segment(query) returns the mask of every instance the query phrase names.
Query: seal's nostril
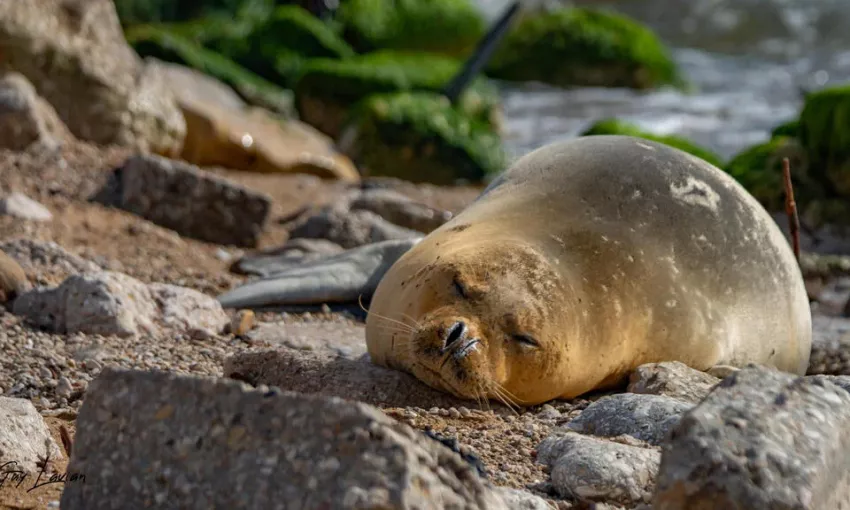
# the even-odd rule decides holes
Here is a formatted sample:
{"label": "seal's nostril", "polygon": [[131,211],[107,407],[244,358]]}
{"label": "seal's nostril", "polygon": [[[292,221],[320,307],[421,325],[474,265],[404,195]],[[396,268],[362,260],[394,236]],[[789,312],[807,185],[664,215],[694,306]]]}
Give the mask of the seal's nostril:
{"label": "seal's nostril", "polygon": [[461,321],[457,321],[448,329],[448,333],[446,337],[444,342],[445,348],[450,348],[454,344],[466,336],[466,324]]}

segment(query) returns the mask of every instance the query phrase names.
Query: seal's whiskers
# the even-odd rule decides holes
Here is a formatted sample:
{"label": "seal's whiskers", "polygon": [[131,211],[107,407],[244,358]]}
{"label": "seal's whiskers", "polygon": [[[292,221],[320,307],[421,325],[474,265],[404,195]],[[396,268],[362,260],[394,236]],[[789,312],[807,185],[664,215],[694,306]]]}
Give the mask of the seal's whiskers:
{"label": "seal's whiskers", "polygon": [[491,380],[491,390],[496,399],[509,408],[514,415],[519,416],[519,413],[514,409],[515,405],[518,409],[518,405],[509,395],[511,394],[505,388],[495,381]]}

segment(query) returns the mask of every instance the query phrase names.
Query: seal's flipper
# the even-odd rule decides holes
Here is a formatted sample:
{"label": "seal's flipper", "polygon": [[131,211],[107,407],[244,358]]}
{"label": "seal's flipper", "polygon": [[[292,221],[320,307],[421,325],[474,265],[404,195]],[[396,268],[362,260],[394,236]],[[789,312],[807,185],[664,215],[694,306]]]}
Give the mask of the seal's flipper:
{"label": "seal's flipper", "polygon": [[411,239],[383,241],[366,245],[289,268],[261,279],[249,282],[219,296],[218,301],[226,308],[247,308],[267,306],[300,305],[312,305],[335,302],[357,302],[359,297],[370,298],[384,274],[399,258],[422,238]]}

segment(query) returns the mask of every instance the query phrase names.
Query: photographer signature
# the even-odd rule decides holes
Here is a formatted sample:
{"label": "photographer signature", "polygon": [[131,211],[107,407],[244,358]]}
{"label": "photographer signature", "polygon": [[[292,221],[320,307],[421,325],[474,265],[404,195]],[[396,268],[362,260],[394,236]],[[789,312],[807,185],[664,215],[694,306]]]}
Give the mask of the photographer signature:
{"label": "photographer signature", "polygon": [[[70,482],[78,482],[85,483],[86,478],[84,474],[80,473],[54,473],[48,476],[46,470],[50,460],[48,456],[43,463],[39,463],[39,470],[32,486],[26,490],[30,492],[38,488],[52,484]],[[0,463],[0,490],[5,487],[8,481],[9,486],[20,487],[31,477],[30,473],[18,467],[18,462],[14,460]]]}

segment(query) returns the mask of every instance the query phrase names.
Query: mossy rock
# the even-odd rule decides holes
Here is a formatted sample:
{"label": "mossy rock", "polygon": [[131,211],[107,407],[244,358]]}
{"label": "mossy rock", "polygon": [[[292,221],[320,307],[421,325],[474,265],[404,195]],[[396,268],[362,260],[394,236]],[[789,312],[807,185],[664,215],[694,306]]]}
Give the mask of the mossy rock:
{"label": "mossy rock", "polygon": [[791,137],[779,136],[768,141],[743,150],[729,161],[724,170],[734,178],[769,211],[782,211],[785,207],[785,192],[782,159],[788,157],[791,170],[795,199],[798,203],[798,215],[812,202],[810,201],[823,195],[822,189],[808,176],[808,163],[804,150],[797,140]]}
{"label": "mossy rock", "polygon": [[[440,92],[462,67],[462,63],[452,58],[428,53],[406,53],[390,51],[380,51],[345,60],[316,59],[308,62],[295,87],[296,106],[301,118],[330,136],[337,137],[351,106],[370,95],[405,91]],[[457,105],[460,111],[498,129],[500,121],[501,110],[499,94],[494,85],[484,78],[477,78],[461,96]]]}
{"label": "mossy rock", "polygon": [[507,160],[499,135],[489,126],[455,108],[443,95],[425,92],[402,92],[371,95],[352,108],[347,125],[352,126],[356,133],[355,140],[347,152],[369,176],[391,176],[414,182],[427,182],[443,185],[450,185],[462,181],[480,183],[501,171]]}
{"label": "mossy rock", "polygon": [[624,15],[598,9],[584,8],[561,8],[553,10],[528,13],[521,16],[498,46],[486,68],[487,75],[509,81],[537,81],[563,87],[580,86],[624,87],[648,89],[664,85],[686,86],[666,48],[651,30]]}
{"label": "mossy rock", "polygon": [[850,85],[825,89],[807,95],[800,117],[798,136],[810,159],[812,173],[829,182],[837,193],[843,196],[850,196]]}
{"label": "mossy rock", "polygon": [[204,48],[190,40],[153,25],[140,25],[127,30],[126,35],[128,42],[141,57],[154,57],[164,61],[178,63],[215,77],[230,86],[247,102],[253,105],[260,106],[288,117],[295,115],[291,91],[280,88],[247,70],[225,57],[213,51]]}
{"label": "mossy rock", "polygon": [[599,135],[624,135],[637,137],[665,144],[681,150],[704,160],[718,167],[722,167],[723,163],[720,157],[712,152],[700,147],[686,139],[680,137],[674,136],[655,135],[644,131],[635,125],[615,119],[605,119],[596,123],[580,135],[582,136]]}
{"label": "mossy rock", "polygon": [[345,0],[336,13],[336,21],[342,26],[344,37],[363,53],[383,49],[422,51],[458,56],[469,54],[487,30],[486,22],[471,0]]}
{"label": "mossy rock", "polygon": [[344,59],[354,57],[356,52],[326,24],[298,5],[280,6],[263,18],[241,18],[224,22],[216,15],[164,27],[171,33],[182,36],[197,44],[221,54],[261,77],[284,87],[291,87],[300,74],[305,63],[311,58]]}
{"label": "mossy rock", "polygon": [[773,129],[771,133],[771,138],[774,138],[782,136],[791,137],[797,137],[799,133],[799,120],[794,120],[782,124]]}
{"label": "mossy rock", "polygon": [[185,21],[213,14],[225,14],[229,17],[240,15],[261,15],[271,9],[275,5],[275,0],[115,0],[116,11],[123,26],[130,26],[140,24]]}

